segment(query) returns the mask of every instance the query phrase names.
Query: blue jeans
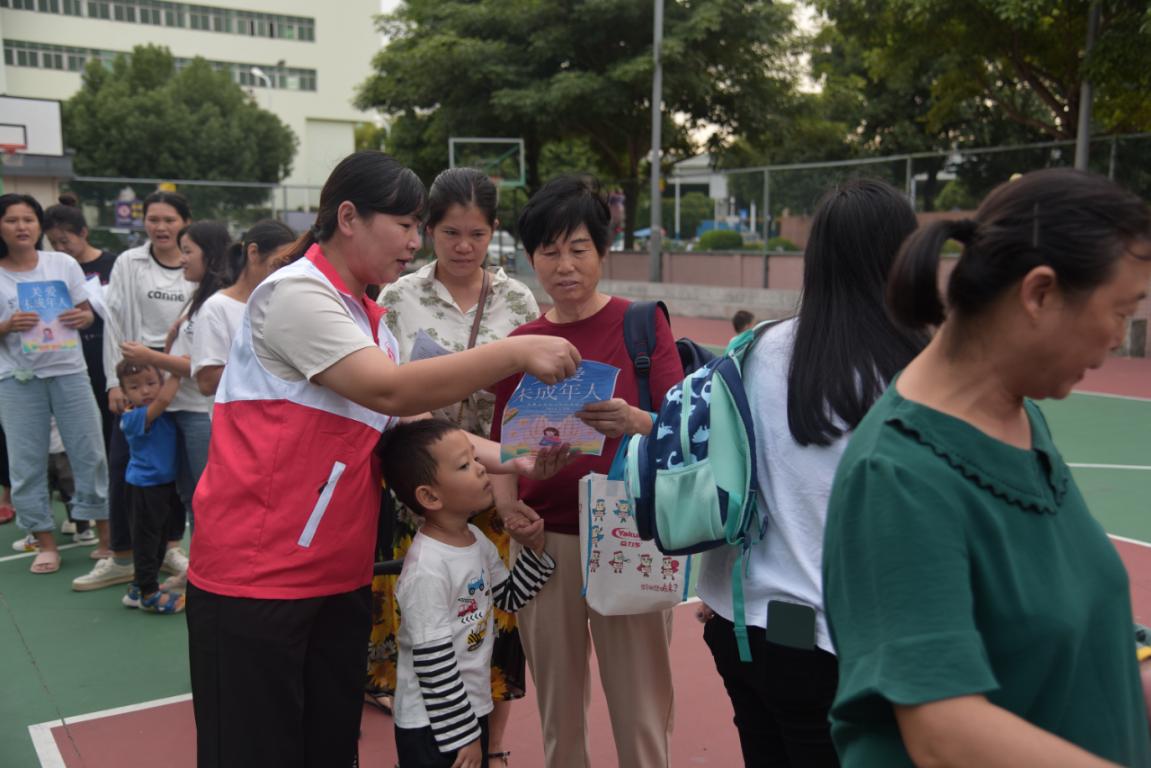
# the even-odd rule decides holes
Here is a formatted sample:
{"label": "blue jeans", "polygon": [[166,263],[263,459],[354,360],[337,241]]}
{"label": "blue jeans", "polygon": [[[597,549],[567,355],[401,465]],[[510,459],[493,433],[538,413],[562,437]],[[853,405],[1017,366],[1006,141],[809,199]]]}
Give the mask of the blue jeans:
{"label": "blue jeans", "polygon": [[210,440],[211,422],[210,415],[205,412],[179,411],[167,411],[176,423],[180,437],[180,455],[178,468],[177,487],[189,524],[193,524],[194,518],[192,501],[197,484],[206,467]]}
{"label": "blue jeans", "polygon": [[100,415],[87,374],[77,373],[22,382],[10,377],[0,381],[0,422],[3,426],[9,458],[12,497],[19,526],[30,532],[51,532],[55,527],[47,481],[49,449],[50,418],[54,416],[73,471],[75,487],[71,513],[75,520],[103,520],[108,518],[107,486],[108,472]]}

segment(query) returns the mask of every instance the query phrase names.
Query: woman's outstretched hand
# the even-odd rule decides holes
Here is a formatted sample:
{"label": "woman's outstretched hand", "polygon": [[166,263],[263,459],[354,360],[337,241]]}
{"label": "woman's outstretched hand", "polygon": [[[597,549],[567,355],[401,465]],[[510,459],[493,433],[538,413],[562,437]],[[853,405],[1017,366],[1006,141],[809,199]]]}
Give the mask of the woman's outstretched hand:
{"label": "woman's outstretched hand", "polygon": [[526,335],[513,337],[518,346],[517,350],[519,367],[547,384],[554,384],[574,374],[581,360],[578,350],[567,340],[552,336]]}

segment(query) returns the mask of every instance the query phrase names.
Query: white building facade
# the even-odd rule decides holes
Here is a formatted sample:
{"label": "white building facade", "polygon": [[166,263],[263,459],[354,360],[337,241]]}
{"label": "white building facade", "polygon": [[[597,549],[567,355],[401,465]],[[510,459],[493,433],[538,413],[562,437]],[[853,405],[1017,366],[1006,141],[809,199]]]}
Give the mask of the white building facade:
{"label": "white building facade", "polygon": [[[295,132],[300,144],[286,185],[319,188],[336,162],[354,149],[354,126],[371,118],[352,105],[356,89],[371,73],[371,61],[381,42],[373,20],[380,9],[379,0],[338,0],[324,4],[306,0],[202,0],[192,3],[163,0],[0,0],[0,38],[3,44],[3,60],[0,64],[0,94],[29,98],[66,100],[80,88],[82,71],[89,60],[109,61],[143,43],[169,47],[179,66],[200,55],[248,90],[260,106],[275,113]],[[292,209],[304,203],[300,191],[279,202]],[[319,190],[303,197],[315,202]]]}

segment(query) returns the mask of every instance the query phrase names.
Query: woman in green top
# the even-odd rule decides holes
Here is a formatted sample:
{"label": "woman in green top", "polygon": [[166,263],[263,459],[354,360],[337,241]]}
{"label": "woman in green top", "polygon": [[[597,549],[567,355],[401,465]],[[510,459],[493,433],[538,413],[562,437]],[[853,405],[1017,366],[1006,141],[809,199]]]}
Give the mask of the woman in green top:
{"label": "woman in green top", "polygon": [[[889,303],[897,319],[912,327],[939,326],[931,343],[902,373],[859,426],[839,466],[829,506],[823,565],[827,613],[840,664],[840,683],[831,713],[833,736],[844,766],[954,765],[967,766],[1151,766],[1151,742],[1135,653],[1127,575],[1104,531],[1090,515],[1033,399],[1062,398],[1122,340],[1127,320],[1146,294],[1151,274],[1151,214],[1144,202],[1101,177],[1058,168],[1026,175],[993,190],[972,221],[938,222],[920,229],[906,241],[888,282]],[[948,283],[946,313],[936,287],[939,252],[946,239],[959,240],[965,249]]]}

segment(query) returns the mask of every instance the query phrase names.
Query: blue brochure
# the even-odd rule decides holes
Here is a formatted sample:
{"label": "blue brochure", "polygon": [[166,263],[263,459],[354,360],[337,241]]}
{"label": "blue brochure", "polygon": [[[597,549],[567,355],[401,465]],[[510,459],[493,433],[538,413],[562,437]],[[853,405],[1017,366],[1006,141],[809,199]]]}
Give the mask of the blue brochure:
{"label": "blue brochure", "polygon": [[40,317],[40,323],[31,329],[21,332],[23,353],[37,353],[76,349],[79,344],[79,334],[77,330],[63,325],[58,318],[59,313],[74,308],[66,282],[59,280],[18,283],[17,288],[19,307],[22,312],[36,312]]}
{"label": "blue brochure", "polygon": [[501,460],[506,460],[536,452],[542,447],[569,443],[574,452],[590,455],[602,455],[604,436],[574,416],[587,404],[612,399],[620,368],[593,361],[583,361],[574,375],[554,385],[548,385],[531,375],[525,375],[510,398],[503,415],[501,431]]}

